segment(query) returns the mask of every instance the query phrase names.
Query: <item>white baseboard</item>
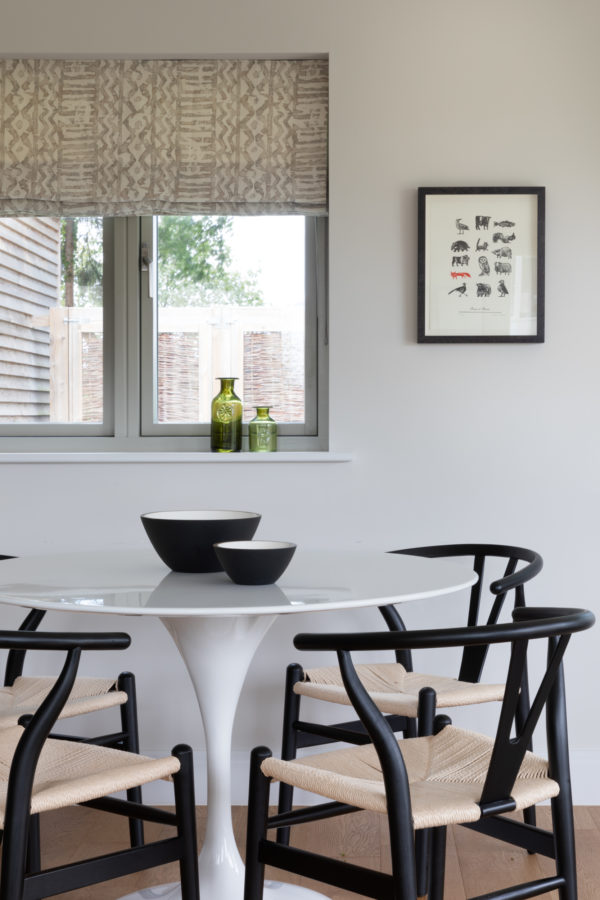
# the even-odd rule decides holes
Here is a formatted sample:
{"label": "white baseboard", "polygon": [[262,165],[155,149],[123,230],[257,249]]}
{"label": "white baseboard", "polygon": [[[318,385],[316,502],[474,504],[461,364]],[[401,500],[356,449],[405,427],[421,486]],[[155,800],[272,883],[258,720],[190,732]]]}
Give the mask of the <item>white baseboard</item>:
{"label": "white baseboard", "polygon": [[[571,750],[571,768],[574,803],[578,805],[600,805],[600,750]],[[235,750],[232,756],[232,804],[247,805],[249,752]],[[205,751],[194,751],[196,799],[197,805],[206,805],[206,755]],[[156,782],[144,787],[144,798],[147,802],[159,805],[171,805],[173,801],[172,786],[165,782]],[[295,802],[301,805],[315,802],[314,795],[298,790],[295,795]],[[169,755],[170,751],[144,751],[148,756],[156,757]]]}

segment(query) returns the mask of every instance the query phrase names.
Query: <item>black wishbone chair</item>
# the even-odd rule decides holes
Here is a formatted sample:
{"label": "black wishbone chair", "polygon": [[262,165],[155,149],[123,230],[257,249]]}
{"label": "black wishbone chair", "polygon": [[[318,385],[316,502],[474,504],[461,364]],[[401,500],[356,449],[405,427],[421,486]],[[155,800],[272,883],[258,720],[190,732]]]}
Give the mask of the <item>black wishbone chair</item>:
{"label": "black wishbone chair", "polygon": [[[118,707],[120,715],[120,730],[91,737],[69,735],[69,740],[78,741],[125,750],[134,753],[139,752],[139,741],[135,676],[130,672],[121,672],[116,678],[83,676],[76,679],[71,694],[60,713],[60,719],[73,717],[87,713]],[[27,650],[20,647],[10,650],[7,656],[4,677],[4,686],[0,690],[0,729],[14,725],[22,715],[32,715],[49,692],[55,680],[50,676],[23,676]],[[35,632],[45,616],[46,610],[32,609],[27,615],[19,627],[20,631]],[[132,847],[143,845],[143,822],[132,819],[129,826]],[[142,797],[140,787],[129,790],[128,799],[134,802],[141,802]],[[32,822],[31,854],[39,853],[35,846],[34,832],[38,823]],[[0,561],[16,557],[0,555]]]}
{"label": "black wishbone chair", "polygon": [[[393,730],[407,737],[424,736],[432,733],[434,717],[438,709],[502,700],[504,685],[480,683],[488,648],[483,645],[464,647],[458,678],[414,672],[410,649],[396,649],[396,662],[356,666],[362,681],[380,710],[386,714]],[[466,625],[472,626],[485,622],[492,624],[498,621],[507,597],[512,593],[512,609],[525,606],[524,585],[540,572],[544,563],[540,555],[529,549],[507,545],[471,543],[427,546],[391,551],[400,554],[431,558],[469,558],[479,580],[471,587]],[[287,667],[283,718],[282,753],[283,759],[295,759],[299,749],[339,741],[357,744],[370,742],[366,730],[358,720],[331,725],[308,721],[300,717],[300,702],[303,697],[350,705],[338,666],[306,669],[296,663]],[[427,831],[418,833],[418,881],[420,896],[427,893]],[[390,631],[404,631],[406,626],[395,606],[390,605],[379,608]],[[279,793],[279,813],[292,810],[293,786],[281,783]],[[487,567],[495,559],[504,561],[504,573],[487,584],[484,578]],[[523,722],[528,710],[528,690],[525,670],[518,711],[519,722]],[[289,829],[281,828],[277,838],[282,843],[289,842]],[[535,808],[526,810],[526,822],[535,825]]]}
{"label": "black wishbone chair", "polygon": [[[0,630],[0,649],[66,651],[66,660],[50,691],[32,716],[22,717],[20,724],[0,729],[0,826],[2,830],[2,860],[0,874],[0,900],[37,900],[177,860],[180,865],[183,900],[199,900],[192,753],[186,745],[175,746],[171,756],[156,760],[117,749],[50,737],[51,731],[72,691],[82,651],[126,649],[131,642],[127,634],[35,633]],[[28,870],[27,855],[31,817],[44,811],[60,809],[74,804],[79,804],[132,818],[172,825],[176,830],[175,837],[46,870]],[[175,813],[108,796],[157,779],[172,779],[174,783]]]}
{"label": "black wishbone chair", "polygon": [[[591,627],[595,618],[590,611],[574,609],[522,608],[513,611],[514,622],[449,629],[357,634],[300,634],[293,641],[299,650],[336,651],[345,689],[372,743],[335,750],[297,760],[279,760],[265,746],[253,750],[251,764],[244,900],[261,900],[265,864],[381,900],[417,900],[414,834],[422,829],[433,829],[428,900],[443,900],[446,830],[449,824],[461,824],[555,859],[557,873],[527,883],[498,889],[470,900],[526,900],[557,889],[561,900],[577,900],[575,852],[562,660],[571,635]],[[432,649],[461,646],[475,648],[500,643],[510,644],[510,661],[495,739],[453,726],[447,716],[436,716],[433,735],[398,739],[364,687],[350,656],[353,651]],[[387,817],[393,874],[389,875],[267,839],[267,830],[350,813],[359,809],[378,811]],[[547,666],[524,722],[518,725],[517,716],[529,644],[541,640],[547,641]],[[328,798],[329,802],[268,817],[269,784],[273,778]],[[548,831],[503,815],[549,799],[552,805],[552,830]],[[526,750],[545,706],[549,763]]]}

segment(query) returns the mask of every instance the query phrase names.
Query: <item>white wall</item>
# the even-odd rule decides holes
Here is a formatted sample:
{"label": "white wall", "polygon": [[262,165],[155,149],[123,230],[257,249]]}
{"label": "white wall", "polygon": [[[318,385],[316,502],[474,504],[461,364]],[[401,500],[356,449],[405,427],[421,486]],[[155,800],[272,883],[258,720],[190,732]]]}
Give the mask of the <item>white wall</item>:
{"label": "white wall", "polygon": [[[393,0],[219,0],[125,0],[52,0],[4,0],[0,38],[1,55],[168,55],[329,53],[331,62],[331,283],[331,448],[353,452],[353,462],[336,464],[229,465],[191,464],[0,465],[0,549],[17,554],[98,546],[132,546],[146,543],[138,517],[145,509],[185,506],[234,506],[263,512],[263,535],[293,539],[300,544],[359,544],[384,548],[437,541],[482,540],[528,544],[543,553],[546,567],[529,595],[532,602],[600,606],[596,589],[599,484],[597,387],[600,322],[597,266],[600,199],[600,120],[597,113],[599,5],[593,0],[505,0],[501,5],[480,0]],[[416,188],[421,185],[545,185],[547,190],[546,343],[542,345],[416,345]],[[124,663],[139,675],[143,748],[155,752],[183,739],[204,746],[184,668],[159,623],[130,620],[133,645]],[[333,626],[333,619],[301,617],[276,622],[250,672],[233,740],[241,760],[256,741],[278,743],[281,680],[285,663],[296,655],[289,640],[295,631]],[[598,677],[598,631],[577,637],[568,665],[571,743],[579,761],[575,774],[579,802],[600,801],[599,781],[582,777],[600,759],[599,718],[589,716],[588,682]],[[166,683],[177,686],[180,704],[167,703]],[[425,622],[426,609],[415,607],[409,621]],[[363,612],[349,619],[352,626],[375,620]],[[156,669],[160,657],[168,668],[166,677]],[[14,622],[14,610],[4,611],[5,622]]]}

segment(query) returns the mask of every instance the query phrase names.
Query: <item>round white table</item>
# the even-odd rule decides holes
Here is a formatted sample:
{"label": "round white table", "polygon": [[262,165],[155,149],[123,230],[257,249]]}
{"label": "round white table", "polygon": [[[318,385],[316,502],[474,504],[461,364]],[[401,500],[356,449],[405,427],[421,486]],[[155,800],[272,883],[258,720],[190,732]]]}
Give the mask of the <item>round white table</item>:
{"label": "round white table", "polygon": [[[306,551],[299,548],[286,572],[276,585],[256,587],[234,585],[224,573],[184,574],[170,572],[151,550],[92,552],[20,558],[2,561],[0,568],[0,602],[44,609],[127,615],[149,615],[158,617],[171,635],[187,667],[194,686],[204,726],[207,748],[207,831],[199,859],[201,900],[242,900],[244,867],[234,839],[231,815],[231,739],[235,712],[248,667],[260,642],[278,615],[383,605],[451,593],[469,586],[477,579],[471,568],[452,562],[391,554],[380,551]],[[321,894],[294,886],[276,883],[265,887],[265,895],[277,900],[300,898],[322,898]],[[181,896],[177,883],[141,890],[125,900],[175,900]]]}

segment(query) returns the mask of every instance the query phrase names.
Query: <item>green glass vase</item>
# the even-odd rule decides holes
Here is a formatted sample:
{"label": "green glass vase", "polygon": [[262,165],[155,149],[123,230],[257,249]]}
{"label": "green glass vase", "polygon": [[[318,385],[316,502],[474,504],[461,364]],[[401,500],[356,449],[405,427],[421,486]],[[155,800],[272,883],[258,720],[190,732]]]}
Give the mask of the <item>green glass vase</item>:
{"label": "green glass vase", "polygon": [[272,452],[277,450],[277,424],[269,415],[269,407],[259,405],[256,409],[257,413],[256,417],[251,420],[248,427],[249,433],[249,450],[255,452]]}
{"label": "green glass vase", "polygon": [[211,452],[240,452],[242,443],[242,403],[239,397],[234,393],[234,383],[237,378],[230,378],[220,377],[221,386],[220,391],[213,400],[211,406]]}

